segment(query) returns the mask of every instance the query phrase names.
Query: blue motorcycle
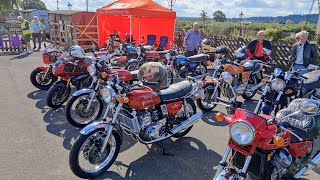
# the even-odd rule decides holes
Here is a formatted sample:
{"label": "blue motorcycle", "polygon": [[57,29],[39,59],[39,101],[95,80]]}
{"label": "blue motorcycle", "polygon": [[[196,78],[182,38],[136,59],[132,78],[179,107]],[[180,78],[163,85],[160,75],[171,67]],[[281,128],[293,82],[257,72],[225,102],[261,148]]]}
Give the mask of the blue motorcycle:
{"label": "blue motorcycle", "polygon": [[181,56],[183,55],[177,55],[176,57],[176,52],[172,51],[169,52],[171,53],[167,53],[166,56],[168,62],[167,63],[169,67],[169,70],[173,72],[174,78],[178,78],[178,77],[182,78],[186,78],[188,76],[196,76],[203,75],[207,73],[207,61],[209,61],[210,57],[210,56],[205,54],[201,54],[189,57]]}

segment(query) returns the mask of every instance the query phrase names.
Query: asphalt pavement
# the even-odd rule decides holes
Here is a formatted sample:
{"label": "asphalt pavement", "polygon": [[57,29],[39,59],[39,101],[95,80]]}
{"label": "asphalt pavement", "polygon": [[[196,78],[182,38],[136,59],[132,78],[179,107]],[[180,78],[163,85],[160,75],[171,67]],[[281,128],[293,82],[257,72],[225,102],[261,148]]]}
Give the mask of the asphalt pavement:
{"label": "asphalt pavement", "polygon": [[[74,141],[79,134],[79,130],[70,125],[66,120],[64,116],[64,107],[54,110],[46,106],[45,101],[46,91],[39,90],[34,87],[29,80],[29,76],[32,70],[38,65],[42,65],[41,52],[35,52],[30,55],[14,55],[0,56],[0,78],[1,85],[0,92],[1,96],[0,101],[0,179],[28,180],[47,179],[78,179],[71,171],[69,167],[69,151]],[[175,156],[163,156],[161,148],[156,145],[149,146],[150,151],[146,146],[136,142],[128,136],[124,136],[124,139],[121,151],[115,163],[107,172],[97,179],[124,179],[151,180],[162,179],[193,180],[197,179],[202,180],[208,180],[213,178],[219,162],[226,147],[229,136],[229,128],[225,122],[217,122],[213,120],[213,116],[216,111],[226,112],[224,107],[219,106],[213,112],[205,113],[200,122],[195,125],[191,131],[186,137],[179,139],[170,139],[165,141],[166,150]],[[320,179],[320,171],[309,171],[305,179]],[[254,109],[256,101],[245,101],[245,107],[250,110]]]}

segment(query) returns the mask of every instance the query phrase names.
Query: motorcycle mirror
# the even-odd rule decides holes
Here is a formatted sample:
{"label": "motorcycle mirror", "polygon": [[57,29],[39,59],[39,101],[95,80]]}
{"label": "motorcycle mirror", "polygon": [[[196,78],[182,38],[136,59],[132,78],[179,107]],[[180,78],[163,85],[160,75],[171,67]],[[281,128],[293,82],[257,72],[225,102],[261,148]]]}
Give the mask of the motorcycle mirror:
{"label": "motorcycle mirror", "polygon": [[307,69],[310,71],[317,70],[319,69],[319,66],[311,64],[310,64]]}
{"label": "motorcycle mirror", "polygon": [[307,101],[306,101],[300,105],[300,110],[303,114],[307,115],[311,115],[312,116],[316,115],[319,109],[316,103],[313,102],[309,100]]}
{"label": "motorcycle mirror", "polygon": [[263,48],[263,53],[269,56],[270,54],[271,56],[271,50],[267,49],[268,48]]}

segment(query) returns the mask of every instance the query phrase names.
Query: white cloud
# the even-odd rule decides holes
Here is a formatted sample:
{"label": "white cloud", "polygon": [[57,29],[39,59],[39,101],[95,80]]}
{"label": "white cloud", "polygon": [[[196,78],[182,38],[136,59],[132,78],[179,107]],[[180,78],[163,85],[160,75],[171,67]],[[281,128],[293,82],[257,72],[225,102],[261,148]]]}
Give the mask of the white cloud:
{"label": "white cloud", "polygon": [[[225,13],[227,17],[238,17],[241,10],[245,15],[245,17],[260,16],[283,16],[293,14],[305,14],[309,13],[312,1],[310,0],[301,0],[297,1],[289,0],[214,0],[210,1],[206,0],[172,0],[176,2],[175,3],[173,10],[177,12],[177,16],[184,16],[199,17],[201,10],[207,11],[209,16],[212,16],[212,13],[217,10],[220,10]],[[58,0],[60,1],[59,5],[60,9],[68,9],[67,5],[70,1],[73,10],[86,10],[85,0]],[[98,8],[107,5],[112,2],[115,2],[112,0],[89,0],[89,10],[94,11]],[[56,0],[43,0],[46,4],[49,10],[56,10]],[[169,0],[154,0],[163,6],[169,8],[168,2]],[[316,3],[313,9],[313,13],[319,13]]]}

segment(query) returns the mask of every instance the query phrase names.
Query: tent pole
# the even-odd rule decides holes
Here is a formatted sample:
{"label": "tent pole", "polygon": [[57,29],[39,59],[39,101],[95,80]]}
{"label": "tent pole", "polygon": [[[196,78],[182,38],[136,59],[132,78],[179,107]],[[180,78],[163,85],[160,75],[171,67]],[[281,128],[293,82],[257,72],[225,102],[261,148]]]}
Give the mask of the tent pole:
{"label": "tent pole", "polygon": [[139,44],[141,44],[141,34],[140,27],[141,23],[140,25],[141,19],[140,17],[139,20]]}
{"label": "tent pole", "polygon": [[129,16],[130,20],[130,42],[132,42],[132,15]]}

